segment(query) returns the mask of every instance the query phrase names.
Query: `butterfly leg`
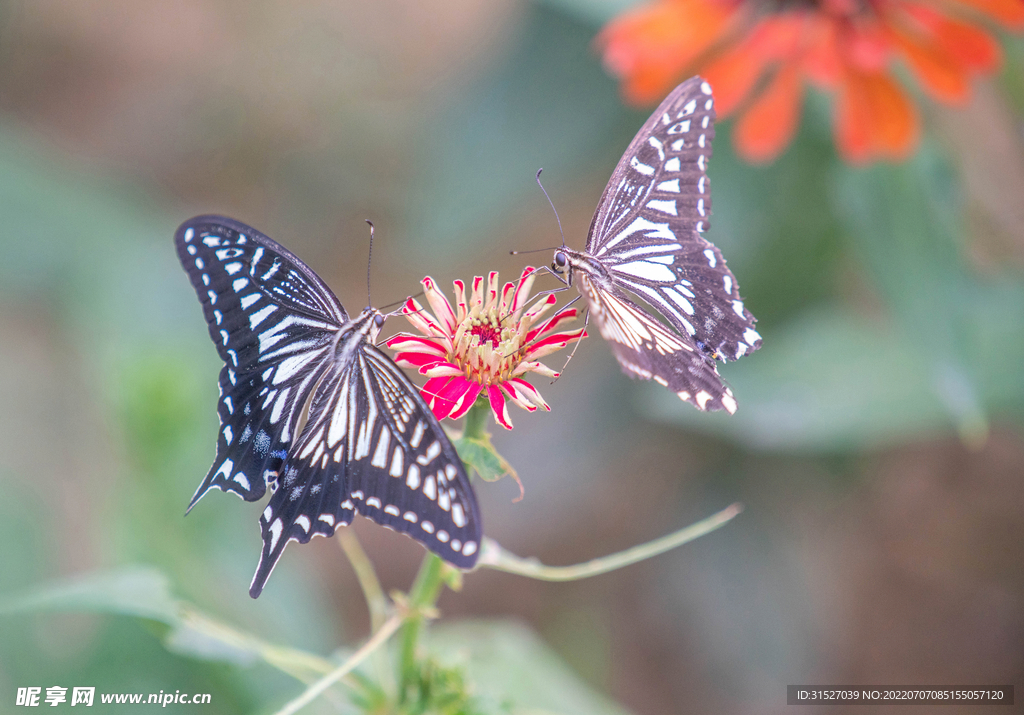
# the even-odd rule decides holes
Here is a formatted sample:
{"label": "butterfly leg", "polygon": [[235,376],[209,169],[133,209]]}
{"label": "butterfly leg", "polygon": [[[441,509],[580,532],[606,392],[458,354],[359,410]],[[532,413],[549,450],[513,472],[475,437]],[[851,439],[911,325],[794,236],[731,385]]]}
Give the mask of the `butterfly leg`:
{"label": "butterfly leg", "polygon": [[537,272],[543,271],[548,273],[553,276],[567,287],[571,285],[571,281],[567,280],[566,277],[555,271],[549,266],[543,266],[536,268]]}
{"label": "butterfly leg", "polygon": [[[578,340],[570,353],[558,375],[550,384],[554,384],[559,379],[578,348],[581,341]],[[589,322],[590,309],[588,307],[585,313],[583,331],[585,332]],[[581,298],[581,295],[577,295],[575,298],[564,306],[563,310],[569,307]]]}

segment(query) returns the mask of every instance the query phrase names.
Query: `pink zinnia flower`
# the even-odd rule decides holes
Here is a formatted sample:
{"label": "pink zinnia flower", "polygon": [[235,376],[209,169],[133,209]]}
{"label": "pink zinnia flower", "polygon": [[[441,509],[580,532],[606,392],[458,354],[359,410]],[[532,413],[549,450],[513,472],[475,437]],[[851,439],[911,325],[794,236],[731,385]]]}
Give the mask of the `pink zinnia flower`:
{"label": "pink zinnia flower", "polygon": [[526,267],[517,283],[506,283],[499,294],[498,272],[489,272],[486,287],[481,276],[474,277],[472,295],[467,303],[464,282],[453,281],[456,301],[455,310],[429,275],[421,281],[432,314],[410,297],[403,308],[404,315],[422,335],[399,333],[385,343],[397,353],[395,360],[400,366],[416,368],[429,378],[420,391],[437,417],[456,419],[466,414],[477,399],[485,394],[497,422],[508,429],[512,428],[507,408],[507,400],[533,413],[538,407],[550,410],[540,394],[524,377],[528,372],[557,379],[558,374],[537,360],[585,337],[585,330],[552,332],[565,321],[575,319],[577,310],[565,307],[543,322],[537,322],[558,300],[550,293],[529,304],[530,289],[535,278],[535,268]]}

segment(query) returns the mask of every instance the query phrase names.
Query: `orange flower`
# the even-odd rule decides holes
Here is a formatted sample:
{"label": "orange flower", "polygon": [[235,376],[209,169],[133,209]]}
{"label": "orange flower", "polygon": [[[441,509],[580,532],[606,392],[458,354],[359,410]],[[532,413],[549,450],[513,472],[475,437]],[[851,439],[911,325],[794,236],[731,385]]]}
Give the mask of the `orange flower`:
{"label": "orange flower", "polygon": [[968,101],[972,76],[992,73],[1001,63],[1001,48],[994,36],[973,19],[983,16],[1011,30],[1024,30],[1024,0],[806,0],[797,4],[780,0],[656,0],[613,19],[596,39],[607,69],[621,78],[623,94],[632,104],[654,103],[686,76],[700,73],[713,86],[718,117],[740,113],[732,138],[738,153],[751,163],[775,160],[796,134],[805,87],[808,83],[834,96],[834,133],[840,154],[851,162],[906,158],[916,146],[920,125],[915,105],[892,73],[897,62],[903,65],[930,96],[949,105]]}

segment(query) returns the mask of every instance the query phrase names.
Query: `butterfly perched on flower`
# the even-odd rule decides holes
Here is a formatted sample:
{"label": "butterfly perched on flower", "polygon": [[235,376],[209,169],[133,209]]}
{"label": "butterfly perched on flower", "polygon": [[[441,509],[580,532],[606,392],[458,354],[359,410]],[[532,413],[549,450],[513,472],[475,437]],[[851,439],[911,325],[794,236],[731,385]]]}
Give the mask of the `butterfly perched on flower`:
{"label": "butterfly perched on flower", "polygon": [[458,453],[410,380],[374,343],[385,316],[370,306],[352,318],[324,282],[289,250],[249,226],[221,216],[199,216],[183,223],[174,236],[178,255],[199,297],[210,334],[225,365],[220,373],[218,411],[220,426],[215,462],[191,501],[190,510],[211,487],[236,493],[247,501],[259,500],[269,488],[273,494],[260,519],[264,549],[249,594],[258,597],[288,542],[333,535],[337,527],[351,523],[356,513],[412,537],[453,565],[469,569],[475,564],[482,534],[477,501]]}
{"label": "butterfly perched on flower", "polygon": [[[590,311],[624,371],[631,376],[656,381],[702,410],[736,410],[736,399],[717,373],[717,360],[734,360],[761,347],[761,337],[754,329],[755,319],[740,299],[737,282],[718,248],[703,238],[711,211],[710,184],[706,173],[714,131],[714,107],[710,85],[695,76],[675,88],[640,129],[618,163],[602,195],[590,227],[585,250],[577,252],[563,245],[555,251],[552,269],[568,285],[575,285],[588,302]],[[657,317],[635,301],[634,297],[646,302],[657,313]]]}

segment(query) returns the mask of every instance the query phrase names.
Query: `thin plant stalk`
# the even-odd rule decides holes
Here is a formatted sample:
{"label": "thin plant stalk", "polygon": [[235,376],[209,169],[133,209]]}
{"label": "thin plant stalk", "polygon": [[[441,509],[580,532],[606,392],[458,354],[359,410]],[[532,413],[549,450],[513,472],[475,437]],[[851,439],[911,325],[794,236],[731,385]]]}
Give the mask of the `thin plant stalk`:
{"label": "thin plant stalk", "polygon": [[[389,603],[374,569],[373,565],[363,549],[354,531],[351,526],[341,530],[339,534],[339,544],[351,564],[361,588],[368,607],[372,633],[379,631],[387,620],[389,609]],[[396,687],[386,649],[379,649],[372,654],[372,667],[376,674],[381,687],[393,695]]]}
{"label": "thin plant stalk", "polygon": [[312,701],[339,680],[352,671],[372,653],[379,648],[397,631],[403,620],[402,615],[395,615],[386,621],[381,629],[376,632],[369,640],[342,664],[309,687],[298,697],[288,703],[275,714],[277,715],[292,715]]}
{"label": "thin plant stalk", "polygon": [[721,511],[701,521],[662,537],[626,550],[579,564],[567,566],[547,566],[534,559],[522,558],[505,550],[491,539],[484,539],[484,548],[477,567],[488,568],[546,581],[573,581],[606,573],[650,558],[690,542],[719,528],[736,516],[742,511],[742,504],[735,503]]}
{"label": "thin plant stalk", "polygon": [[371,622],[371,631],[375,632],[381,628],[387,617],[388,609],[388,600],[376,574],[372,563],[367,556],[351,526],[341,530],[339,534],[339,544],[352,566],[361,588],[369,610]]}

